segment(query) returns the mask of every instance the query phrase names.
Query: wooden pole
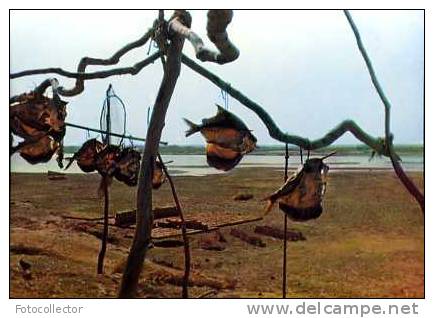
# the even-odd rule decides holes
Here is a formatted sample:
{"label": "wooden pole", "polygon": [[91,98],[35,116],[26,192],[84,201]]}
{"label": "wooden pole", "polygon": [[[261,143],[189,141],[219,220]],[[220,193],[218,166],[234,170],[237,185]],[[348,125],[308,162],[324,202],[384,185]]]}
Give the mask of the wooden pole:
{"label": "wooden pole", "polygon": [[[176,33],[172,33],[169,27],[169,34],[170,42],[167,49],[167,56],[166,65],[162,81],[156,98],[147,132],[145,146],[143,152],[137,192],[137,217],[135,234],[127,260],[120,287],[118,296],[121,298],[131,298],[135,297],[138,283],[149,244],[151,240],[151,234],[153,222],[152,215],[152,189],[151,185],[154,166],[154,161],[157,154],[167,110],[179,76],[181,68],[181,56],[184,43],[184,38]],[[181,10],[176,10],[170,22],[179,18],[187,27],[191,26],[191,17],[187,11]]]}
{"label": "wooden pole", "polygon": [[[286,213],[284,215],[284,232],[283,253],[283,259],[282,280],[282,298],[286,298],[287,284],[287,229],[288,217]],[[288,164],[289,154],[288,143],[286,143],[285,152],[285,162],[284,181],[286,182],[288,178]]]}
{"label": "wooden pole", "polygon": [[106,138],[106,144],[109,145],[111,144],[111,134],[110,136],[111,130],[111,112],[110,97],[110,93],[112,89],[112,85],[110,84],[106,92],[107,111],[106,116],[106,133],[107,131]]}
{"label": "wooden pole", "polygon": [[[109,222],[109,192],[108,190],[109,176],[102,176],[101,184],[104,192],[104,221],[102,237],[101,248],[98,256],[97,269],[97,274],[102,274],[103,272],[105,254],[106,254],[108,234]],[[106,114],[106,131],[107,133],[104,139],[105,145],[110,145],[111,139],[110,135],[111,129],[110,104],[110,92],[113,86],[110,84],[106,92],[107,111]]]}
{"label": "wooden pole", "polygon": [[108,180],[109,176],[103,176],[102,179],[102,183],[104,194],[104,219],[103,232],[100,253],[99,251],[98,258],[97,267],[97,271],[98,275],[103,273],[104,261],[105,256],[107,247],[107,243],[109,224],[108,219],[109,221],[109,201]]}
{"label": "wooden pole", "polygon": [[189,244],[189,240],[187,234],[186,224],[180,203],[177,195],[175,186],[171,177],[169,174],[167,169],[160,154],[158,152],[158,158],[162,166],[164,172],[169,182],[177,210],[182,222],[181,226],[181,230],[184,243],[184,274],[182,288],[182,298],[188,298],[188,282],[190,271],[191,258]]}

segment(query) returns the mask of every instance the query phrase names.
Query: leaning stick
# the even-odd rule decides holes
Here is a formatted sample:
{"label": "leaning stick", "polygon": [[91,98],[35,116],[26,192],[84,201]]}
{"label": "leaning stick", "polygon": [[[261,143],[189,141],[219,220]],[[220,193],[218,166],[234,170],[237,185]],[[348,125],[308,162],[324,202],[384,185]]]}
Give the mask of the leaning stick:
{"label": "leaning stick", "polygon": [[184,243],[184,258],[185,262],[184,267],[185,267],[182,287],[182,298],[188,298],[188,282],[190,271],[191,256],[190,253],[189,242],[187,234],[186,224],[180,203],[177,195],[175,186],[171,177],[166,167],[160,154],[158,153],[157,155],[160,162],[163,170],[169,182],[174,200],[181,220],[181,230]]}

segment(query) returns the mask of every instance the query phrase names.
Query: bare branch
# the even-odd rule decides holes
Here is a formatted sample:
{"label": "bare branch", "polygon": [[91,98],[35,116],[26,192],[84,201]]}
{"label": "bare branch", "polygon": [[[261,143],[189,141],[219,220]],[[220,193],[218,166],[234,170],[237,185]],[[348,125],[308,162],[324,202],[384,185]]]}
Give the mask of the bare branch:
{"label": "bare branch", "polygon": [[[82,82],[86,80],[101,79],[117,75],[127,75],[125,74],[135,75],[141,71],[145,67],[153,62],[160,57],[161,52],[157,52],[143,60],[137,63],[130,67],[115,68],[110,70],[87,73],[79,73],[66,71],[60,68],[50,68],[29,70],[16,73],[10,74],[10,79],[12,79],[31,75],[48,74],[57,74],[66,77],[71,78],[75,78]],[[59,95],[66,96],[74,96],[80,94],[83,90],[85,86],[77,86],[71,90],[66,90],[61,87],[58,87],[57,91]]]}
{"label": "bare branch", "polygon": [[238,58],[239,54],[239,51],[229,39],[226,30],[227,26],[231,22],[233,15],[232,10],[209,10],[208,15],[207,30],[209,39],[214,43],[218,50],[217,52],[206,48],[201,38],[193,31],[180,22],[178,19],[174,19],[168,24],[169,32],[175,32],[189,40],[195,49],[196,56],[200,61],[206,61],[215,62],[219,64],[223,64],[231,62]]}
{"label": "bare branch", "polygon": [[323,137],[312,141],[306,138],[295,135],[287,134],[281,131],[269,114],[258,104],[233,87],[228,83],[224,81],[183,54],[182,62],[189,67],[203,76],[222,89],[245,106],[257,114],[268,130],[271,137],[282,142],[295,145],[307,150],[312,150],[325,147],[331,144],[348,131],[352,133],[355,137],[379,153],[388,156],[385,146],[381,139],[369,135],[352,120],[346,120],[334,128]]}
{"label": "bare branch", "polygon": [[[130,51],[136,48],[143,46],[149,39],[153,35],[154,29],[150,28],[141,38],[136,41],[130,43],[125,46],[119,50],[108,59],[102,59],[87,57],[83,57],[80,62],[77,68],[77,73],[84,73],[88,65],[113,65],[118,63],[121,57]],[[79,77],[77,78],[74,88],[69,89],[60,88],[60,94],[64,96],[74,96],[80,94],[84,89],[84,79]]]}
{"label": "bare branch", "polygon": [[359,50],[364,60],[369,72],[373,84],[379,96],[383,103],[385,111],[385,139],[386,147],[390,155],[390,159],[395,171],[395,172],[403,184],[409,192],[415,198],[419,204],[423,213],[424,213],[424,195],[419,190],[413,182],[407,175],[401,166],[398,155],[396,153],[393,146],[393,137],[390,131],[390,113],[391,105],[378,80],[371,61],[368,55],[361,39],[360,34],[348,10],[344,10],[345,15],[355,36]]}
{"label": "bare branch", "polygon": [[33,75],[54,73],[62,76],[77,79],[74,87],[70,89],[66,89],[63,87],[58,87],[57,92],[63,96],[74,96],[80,94],[84,89],[84,81],[91,79],[100,79],[116,75],[121,75],[128,74],[135,75],[142,69],[157,59],[160,55],[160,53],[156,53],[147,58],[142,61],[137,63],[131,67],[127,67],[97,72],[85,73],[86,67],[89,65],[102,65],[104,66],[117,64],[122,56],[134,49],[142,46],[154,35],[155,28],[150,28],[141,38],[126,45],[113,54],[110,58],[104,59],[87,57],[83,57],[77,67],[77,73],[66,71],[60,68],[49,68],[28,70],[16,73],[10,74],[10,79]]}

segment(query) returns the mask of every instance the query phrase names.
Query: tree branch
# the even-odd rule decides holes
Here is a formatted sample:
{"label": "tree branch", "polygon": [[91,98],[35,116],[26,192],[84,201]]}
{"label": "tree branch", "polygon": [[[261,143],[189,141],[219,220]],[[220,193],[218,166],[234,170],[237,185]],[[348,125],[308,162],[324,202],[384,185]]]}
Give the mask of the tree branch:
{"label": "tree branch", "polygon": [[[157,95],[147,133],[145,145],[142,158],[137,193],[137,200],[136,227],[135,234],[127,260],[118,296],[121,298],[130,298],[135,297],[139,278],[150,241],[153,222],[152,213],[152,191],[151,182],[153,173],[154,161],[156,157],[167,111],[181,68],[181,56],[184,43],[184,38],[174,33],[168,48],[166,66],[163,78]],[[186,11],[176,10],[172,19],[179,19],[181,23],[191,26],[191,17]]]}
{"label": "tree branch", "polygon": [[[116,52],[108,59],[103,59],[87,57],[83,57],[78,65],[77,69],[77,73],[85,73],[86,67],[89,65],[104,65],[104,66],[117,64],[122,56],[128,52],[136,48],[143,46],[151,37],[154,32],[154,28],[150,28],[141,38],[137,40],[126,45]],[[80,94],[84,89],[84,79],[80,77],[76,81],[74,88],[68,89],[60,88],[60,94],[64,96],[74,96]]]}
{"label": "tree branch", "polygon": [[[127,75],[125,74],[135,75],[141,71],[145,67],[153,62],[160,57],[161,52],[157,52],[143,60],[137,63],[130,67],[115,68],[110,70],[93,72],[89,73],[72,72],[66,71],[60,68],[49,68],[28,70],[16,73],[10,74],[10,79],[14,79],[17,78],[31,75],[50,74],[50,73],[59,75],[70,78],[74,78],[81,82],[88,80],[97,79],[101,79],[109,77],[116,75]],[[83,91],[84,87],[79,85],[74,88],[75,89],[67,90],[61,87],[58,87],[57,91],[59,95],[66,96],[74,96],[79,94]]]}
{"label": "tree branch", "polygon": [[183,63],[209,80],[217,86],[225,91],[242,104],[257,114],[268,130],[271,137],[276,140],[286,143],[296,145],[307,150],[312,150],[322,148],[331,144],[348,131],[352,133],[355,137],[372,148],[378,153],[387,156],[389,155],[384,144],[381,139],[369,135],[352,120],[346,120],[334,128],[323,137],[312,141],[307,138],[300,137],[300,136],[283,133],[275,123],[272,118],[261,106],[227,83],[183,54],[182,59]]}
{"label": "tree branch", "polygon": [[359,50],[364,60],[369,72],[373,84],[379,96],[383,103],[385,111],[385,143],[389,153],[390,153],[390,159],[396,174],[408,191],[418,202],[423,214],[424,212],[424,195],[419,190],[413,182],[407,175],[400,164],[399,158],[394,149],[393,142],[393,137],[390,131],[390,116],[391,105],[380,84],[377,78],[374,68],[361,39],[358,29],[353,20],[349,11],[344,9],[344,13],[348,21],[355,36]]}
{"label": "tree branch", "polygon": [[196,57],[203,62],[206,61],[215,62],[219,64],[223,64],[231,62],[238,58],[239,54],[239,50],[233,44],[229,39],[226,30],[227,26],[231,22],[233,15],[232,10],[209,10],[207,17],[208,17],[207,26],[208,38],[214,43],[218,50],[219,51],[213,51],[205,47],[202,39],[192,30],[181,23],[177,19],[173,19],[169,24],[169,32],[173,33],[174,32],[184,37],[189,40],[195,49]]}

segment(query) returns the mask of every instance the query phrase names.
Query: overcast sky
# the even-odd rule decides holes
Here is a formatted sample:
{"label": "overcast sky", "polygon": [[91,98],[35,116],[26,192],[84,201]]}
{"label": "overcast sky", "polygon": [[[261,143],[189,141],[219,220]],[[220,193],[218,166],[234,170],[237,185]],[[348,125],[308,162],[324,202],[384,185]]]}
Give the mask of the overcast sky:
{"label": "overcast sky", "polygon": [[[240,57],[234,62],[224,65],[198,62],[227,81],[266,109],[283,131],[311,138],[318,138],[345,119],[353,119],[370,134],[382,137],[384,129],[384,113],[383,106],[374,89],[350,28],[343,13],[339,11],[235,11],[233,20],[228,29],[230,37],[240,50]],[[82,56],[107,58],[124,45],[139,38],[152,24],[157,15],[157,11],[11,11],[11,72],[53,66],[73,71]],[[353,16],[384,89],[392,104],[392,130],[395,136],[395,143],[423,143],[423,129],[424,16],[422,11],[352,11]],[[80,95],[69,99],[67,121],[99,128],[99,116],[107,85],[112,83],[116,92],[127,105],[127,133],[140,136],[145,136],[147,107],[153,104],[162,75],[161,64],[157,62],[144,69],[136,76],[127,75],[85,82],[85,91]],[[195,122],[215,114],[215,103],[223,103],[219,88],[184,66],[169,108],[162,139],[172,144],[203,144],[200,134],[185,138],[183,116]],[[229,98],[229,109],[241,117],[258,138],[260,144],[274,144],[265,127],[256,115],[232,98]],[[11,81],[11,95],[31,90],[48,76],[32,76]],[[193,11],[193,29],[212,47],[206,36],[206,11]],[[124,56],[118,66],[129,66],[146,57],[148,49],[147,45]],[[80,144],[85,141],[86,132],[68,127],[64,144]],[[349,144],[358,142],[351,134],[347,134],[336,143]],[[192,46],[186,42],[184,52],[194,58]],[[61,85],[68,87],[73,81],[59,77]],[[88,71],[104,68],[89,66]]]}

